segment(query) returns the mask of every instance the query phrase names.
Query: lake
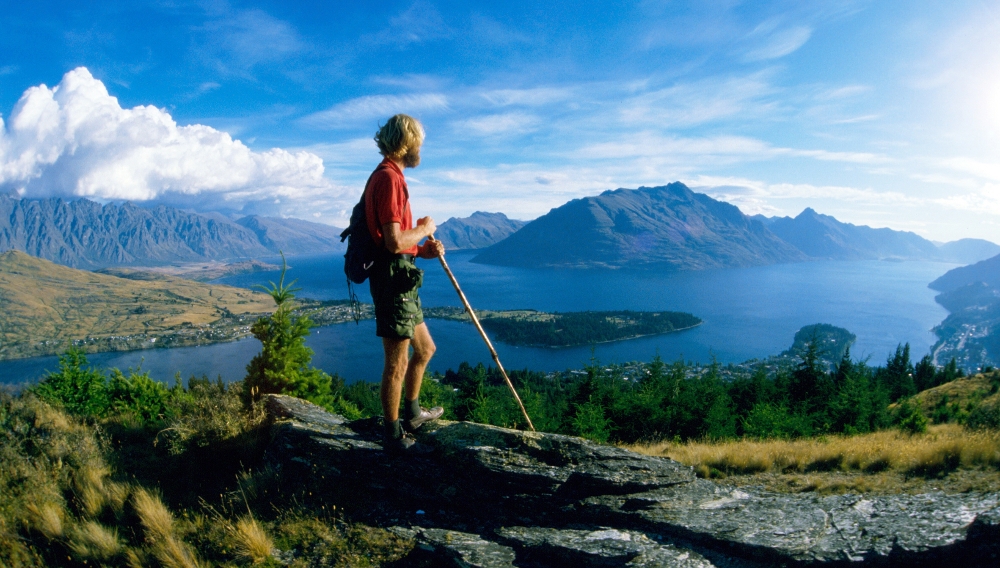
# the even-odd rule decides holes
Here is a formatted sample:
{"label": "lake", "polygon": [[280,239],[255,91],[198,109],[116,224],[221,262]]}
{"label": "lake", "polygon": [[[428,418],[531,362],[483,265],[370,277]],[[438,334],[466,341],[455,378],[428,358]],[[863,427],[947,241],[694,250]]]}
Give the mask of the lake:
{"label": "lake", "polygon": [[[705,320],[700,327],[681,332],[593,346],[561,349],[517,347],[495,343],[505,368],[550,371],[581,368],[593,359],[605,364],[649,360],[658,354],[666,360],[737,362],[774,355],[790,347],[795,331],[808,324],[828,323],[848,329],[859,337],[851,352],[855,358],[870,357],[871,364],[882,364],[899,344],[909,342],[915,359],[924,356],[936,340],[930,330],[947,316],[926,284],[957,265],[937,262],[820,261],[749,268],[685,272],[588,271],[509,268],[470,263],[473,253],[449,253],[447,260],[474,309],[531,308],[546,311],[617,310],[687,311]],[[196,347],[87,355],[93,365],[103,367],[141,367],[157,379],[172,381],[175,374],[221,376],[226,382],[243,378],[246,365],[261,346],[254,338],[234,342]],[[375,337],[373,320],[316,328],[306,343],[315,350],[314,365],[351,381],[378,381],[382,364],[381,342]],[[342,300],[348,296],[340,254],[289,258],[288,279],[297,279],[301,297]],[[492,363],[489,353],[471,324],[431,319],[427,323],[439,349],[429,369],[442,372],[464,361]],[[425,306],[461,306],[458,297],[437,261],[418,261],[426,274],[421,296]],[[58,365],[55,357],[0,362],[0,382],[10,384],[31,383]],[[218,282],[244,287],[278,280],[277,271],[221,278]],[[361,301],[370,301],[367,283],[358,288]]]}

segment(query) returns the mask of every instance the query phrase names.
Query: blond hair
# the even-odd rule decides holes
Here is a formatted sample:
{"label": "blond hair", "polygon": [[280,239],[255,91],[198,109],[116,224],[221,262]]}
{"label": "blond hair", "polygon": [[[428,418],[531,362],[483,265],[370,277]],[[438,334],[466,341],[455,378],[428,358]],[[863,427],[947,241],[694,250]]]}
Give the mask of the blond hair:
{"label": "blond hair", "polygon": [[382,155],[393,159],[400,160],[409,152],[420,147],[424,139],[424,131],[422,125],[417,119],[405,114],[396,114],[389,119],[386,124],[380,127],[374,138]]}

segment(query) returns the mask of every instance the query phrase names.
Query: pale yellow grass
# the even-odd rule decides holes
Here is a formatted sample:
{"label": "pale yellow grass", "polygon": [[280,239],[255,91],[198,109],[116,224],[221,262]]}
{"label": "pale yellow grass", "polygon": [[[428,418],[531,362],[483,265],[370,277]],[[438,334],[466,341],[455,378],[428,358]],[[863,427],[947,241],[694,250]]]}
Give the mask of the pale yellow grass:
{"label": "pale yellow grass", "polygon": [[143,488],[139,488],[135,492],[133,498],[133,504],[141,523],[146,531],[147,539],[153,542],[172,536],[174,519],[172,514],[157,495]]}
{"label": "pale yellow grass", "polygon": [[164,568],[197,568],[199,563],[193,549],[188,545],[172,535],[168,537],[158,541],[152,546],[152,553]]}
{"label": "pale yellow grass", "polygon": [[82,464],[73,475],[73,489],[81,512],[88,517],[97,517],[109,502],[108,496],[109,492],[106,483],[111,470],[103,463],[95,460]]}
{"label": "pale yellow grass", "polygon": [[60,506],[54,503],[45,503],[39,504],[33,503],[29,503],[26,507],[28,522],[31,527],[36,530],[49,540],[54,540],[63,536],[64,532],[64,526],[65,510]]}
{"label": "pale yellow grass", "polygon": [[150,549],[152,553],[164,568],[194,568],[198,566],[197,558],[192,548],[177,537],[174,533],[174,519],[172,514],[157,495],[143,488],[138,488],[133,495],[133,504],[146,534],[146,540],[151,543]]}
{"label": "pale yellow grass", "polygon": [[847,471],[876,472],[890,470],[909,475],[938,476],[961,467],[979,467],[1000,468],[1000,431],[971,431],[957,425],[944,424],[930,427],[926,433],[912,435],[893,430],[855,436],[832,436],[801,440],[748,440],[713,443],[704,442],[640,444],[629,448],[644,454],[669,457],[693,467],[703,477],[765,473],[796,473],[826,471]]}
{"label": "pale yellow grass", "polygon": [[236,551],[242,557],[250,560],[255,564],[264,562],[270,557],[274,547],[272,539],[255,519],[249,516],[239,518],[233,530],[233,536],[236,541]]}
{"label": "pale yellow grass", "polygon": [[88,521],[74,528],[70,534],[69,547],[77,556],[85,559],[108,560],[121,552],[122,546],[117,533],[114,529],[110,529],[94,521]]}

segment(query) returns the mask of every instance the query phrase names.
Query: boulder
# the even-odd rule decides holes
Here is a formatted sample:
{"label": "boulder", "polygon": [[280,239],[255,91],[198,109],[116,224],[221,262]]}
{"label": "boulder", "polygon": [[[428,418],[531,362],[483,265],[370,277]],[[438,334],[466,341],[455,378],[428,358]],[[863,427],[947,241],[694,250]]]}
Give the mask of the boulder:
{"label": "boulder", "polygon": [[564,435],[520,431],[465,422],[428,423],[418,437],[436,451],[425,457],[392,457],[381,450],[381,424],[371,419],[350,422],[302,400],[270,394],[266,403],[276,423],[267,459],[289,489],[299,492],[302,498],[333,502],[358,520],[404,532],[418,543],[413,555],[434,556],[431,565],[474,566],[623,566],[918,565],[961,562],[968,566],[995,566],[1000,547],[1000,493],[929,494],[883,496],[784,494],[722,485],[695,477],[691,468],[669,459],[653,457]]}

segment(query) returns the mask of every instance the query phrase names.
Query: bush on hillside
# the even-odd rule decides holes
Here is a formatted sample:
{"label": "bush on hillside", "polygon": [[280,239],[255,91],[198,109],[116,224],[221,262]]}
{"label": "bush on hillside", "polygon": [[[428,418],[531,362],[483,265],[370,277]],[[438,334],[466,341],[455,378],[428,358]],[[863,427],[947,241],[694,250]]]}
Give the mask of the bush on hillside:
{"label": "bush on hillside", "polygon": [[357,406],[334,392],[332,377],[321,370],[311,366],[312,350],[305,345],[305,340],[314,324],[307,316],[294,316],[295,281],[285,285],[287,265],[282,254],[282,270],[278,284],[271,282],[271,288],[263,287],[275,301],[276,311],[269,316],[259,318],[251,328],[251,333],[262,343],[262,349],[247,366],[247,374],[243,383],[245,404],[249,407],[266,393],[286,394],[307,400],[350,418],[357,418],[362,415]]}
{"label": "bush on hillside", "polygon": [[50,374],[31,390],[40,398],[50,403],[60,406],[72,415],[90,417],[102,417],[107,413],[109,404],[106,386],[106,377],[103,372],[88,366],[88,362],[83,351],[75,347],[71,347],[63,354],[59,356],[59,371]]}
{"label": "bush on hillside", "polygon": [[918,405],[913,404],[908,398],[898,405],[894,417],[894,424],[898,426],[903,431],[911,433],[924,433],[927,429],[928,421]]}
{"label": "bush on hillside", "polygon": [[161,423],[169,417],[171,410],[168,403],[171,394],[169,389],[162,383],[151,378],[147,372],[130,371],[128,376],[117,369],[113,369],[111,377],[106,389],[108,394],[109,408],[112,413],[129,418],[139,425],[153,425]]}
{"label": "bush on hillside", "polygon": [[993,394],[984,400],[973,409],[966,420],[966,424],[969,428],[976,429],[1000,429],[1000,394]]}

